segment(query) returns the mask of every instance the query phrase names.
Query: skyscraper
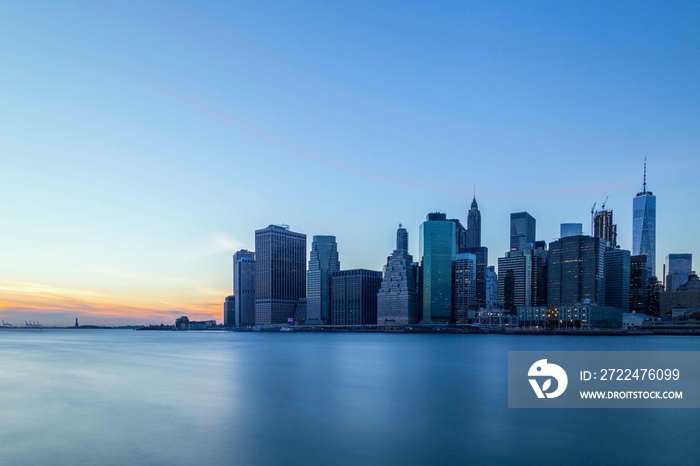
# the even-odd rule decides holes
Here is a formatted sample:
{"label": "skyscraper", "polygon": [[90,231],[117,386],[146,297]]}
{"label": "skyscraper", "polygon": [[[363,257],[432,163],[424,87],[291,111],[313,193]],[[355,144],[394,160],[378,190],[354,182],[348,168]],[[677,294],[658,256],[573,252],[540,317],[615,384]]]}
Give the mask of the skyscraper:
{"label": "skyscraper", "polygon": [[630,251],[621,249],[608,249],[605,253],[605,306],[621,309],[624,312],[628,312],[630,303]]}
{"label": "skyscraper", "polygon": [[333,325],[377,325],[377,296],[382,280],[382,272],[362,269],[349,270],[334,272],[332,276],[331,295],[331,321]]}
{"label": "skyscraper", "polygon": [[547,261],[548,289],[547,305],[551,307],[572,305],[591,304],[605,306],[605,258],[606,244],[601,239],[588,236],[573,236],[562,238],[550,243]]}
{"label": "skyscraper", "polygon": [[667,269],[666,286],[666,291],[675,291],[678,287],[687,283],[688,278],[692,271],[692,254],[669,254],[666,258]]}
{"label": "skyscraper", "polygon": [[485,280],[485,307],[488,311],[497,306],[498,286],[498,276],[496,272],[494,266],[489,266],[486,271]]}
{"label": "skyscraper", "polygon": [[335,236],[317,235],[313,237],[307,276],[307,312],[306,323],[313,324],[330,323],[331,319],[330,310],[331,293],[330,289],[332,275],[340,270],[336,240]]}
{"label": "skyscraper", "polygon": [[596,211],[593,217],[593,236],[602,239],[607,243],[609,247],[614,249],[617,245],[617,225],[613,223],[613,213],[612,209],[608,210],[602,209],[604,210]]}
{"label": "skyscraper", "polygon": [[648,313],[649,276],[649,270],[647,264],[648,256],[643,255],[635,255],[630,257],[630,311],[641,313]]}
{"label": "skyscraper", "polygon": [[235,296],[232,295],[225,298],[225,301],[223,307],[224,327],[231,327],[235,325]]}
{"label": "skyscraper", "polygon": [[467,215],[467,247],[472,248],[481,247],[481,215],[476,201],[474,196],[470,209]]}
{"label": "skyscraper", "polygon": [[234,304],[234,311],[235,319],[229,324],[236,326],[255,326],[255,253],[244,249],[236,252],[233,256],[233,294],[236,298]]}
{"label": "skyscraper", "polygon": [[417,323],[418,317],[417,270],[417,265],[413,263],[413,258],[408,252],[408,231],[399,224],[396,236],[396,248],[388,258],[380,288],[377,297],[377,325],[405,325]]}
{"label": "skyscraper", "polygon": [[546,261],[547,253],[544,249],[526,249],[506,252],[506,257],[498,258],[498,274],[497,301],[499,306],[511,312],[515,312],[520,306],[542,306],[546,304]]}
{"label": "skyscraper", "polygon": [[484,246],[478,247],[468,247],[460,253],[469,253],[475,255],[476,259],[476,300],[479,306],[485,306],[486,300],[486,273],[488,266],[488,248]]}
{"label": "skyscraper", "polygon": [[266,325],[278,323],[287,323],[289,319],[293,319],[295,308],[299,299],[305,297],[306,287],[306,235],[290,231],[287,225],[271,225],[266,228],[255,231],[256,260],[255,265],[255,325]]}
{"label": "skyscraper", "polygon": [[560,226],[560,238],[571,236],[578,236],[583,234],[582,225],[581,223],[561,223]]}
{"label": "skyscraper", "polygon": [[476,294],[476,255],[468,253],[455,254],[453,262],[453,285],[452,289],[453,295],[453,308],[454,318],[457,323],[466,323],[469,316],[468,312],[470,308],[474,309],[477,307]]}
{"label": "skyscraper", "polygon": [[510,251],[516,251],[525,249],[527,245],[534,248],[536,232],[536,221],[528,212],[521,212],[517,213],[511,213],[510,218]]}
{"label": "skyscraper", "polygon": [[445,213],[429,213],[420,228],[420,250],[422,279],[423,323],[445,323],[451,321],[452,305],[452,262],[456,252],[455,235],[455,226],[454,222],[447,220]]}
{"label": "skyscraper", "polygon": [[647,256],[647,266],[649,276],[656,276],[655,262],[656,246],[656,198],[652,192],[646,190],[646,158],[644,164],[644,175],[643,190],[637,194],[633,201],[633,242],[632,255],[638,255],[642,254]]}

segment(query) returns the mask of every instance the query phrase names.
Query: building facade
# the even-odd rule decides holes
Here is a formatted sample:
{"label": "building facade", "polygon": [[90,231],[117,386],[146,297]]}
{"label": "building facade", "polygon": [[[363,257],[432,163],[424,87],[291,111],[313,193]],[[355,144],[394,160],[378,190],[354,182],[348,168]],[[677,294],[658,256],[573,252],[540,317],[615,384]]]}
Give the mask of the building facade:
{"label": "building facade", "polygon": [[520,212],[518,213],[511,213],[510,218],[510,250],[513,251],[524,250],[528,245],[533,249],[536,239],[536,221],[528,212]]}
{"label": "building facade", "polygon": [[562,238],[550,243],[547,264],[547,272],[548,276],[547,287],[548,291],[547,302],[548,307],[587,304],[605,306],[605,258],[606,244],[602,239],[582,235]]}
{"label": "building facade", "polygon": [[236,327],[241,326],[255,326],[255,253],[244,249],[236,252],[233,256],[233,294],[236,298],[235,303],[234,320],[229,324]]}
{"label": "building facade", "polygon": [[610,248],[614,249],[617,245],[617,225],[613,223],[613,210],[603,210],[595,212],[593,219],[593,235],[594,237],[603,239]]}
{"label": "building facade", "polygon": [[634,255],[630,257],[630,303],[629,310],[633,312],[642,313],[648,313],[649,278],[649,271],[647,266],[648,256],[644,255]]}
{"label": "building facade", "polygon": [[692,254],[668,254],[666,257],[666,269],[667,273],[666,278],[666,291],[674,291],[687,282],[688,278],[692,271]]}
{"label": "building facade", "polygon": [[231,327],[236,326],[235,317],[235,296],[231,295],[225,298],[223,308],[223,319],[225,327]]}
{"label": "building facade", "polygon": [[612,307],[620,309],[624,312],[628,312],[630,303],[630,251],[621,249],[610,249],[605,252],[605,303],[607,307]]}
{"label": "building facade", "polygon": [[476,295],[476,276],[477,260],[475,255],[468,253],[455,254],[453,262],[453,279],[452,288],[453,296],[452,300],[453,304],[453,316],[455,323],[467,323],[470,309],[475,310],[479,307]]}
{"label": "building facade", "polygon": [[255,263],[255,325],[267,325],[281,323],[287,323],[293,319],[299,299],[305,297],[306,289],[306,235],[290,231],[287,225],[271,225],[266,228],[255,231],[256,258]]}
{"label": "building facade", "polygon": [[647,255],[648,276],[656,276],[655,262],[656,250],[656,198],[652,192],[646,190],[646,162],[645,160],[643,190],[637,194],[633,201],[633,242],[632,255]]}
{"label": "building facade", "polygon": [[306,323],[313,324],[330,323],[331,317],[330,313],[331,293],[330,289],[332,275],[340,270],[340,266],[336,240],[336,236],[324,235],[317,235],[313,237],[307,274],[306,309]]}
{"label": "building facade", "polygon": [[497,307],[498,303],[497,299],[498,297],[498,276],[495,270],[495,266],[489,266],[486,271],[485,280],[485,307],[487,311],[489,311]]}
{"label": "building facade", "polygon": [[480,307],[485,307],[486,299],[486,276],[488,265],[488,248],[483,246],[479,247],[468,247],[462,252],[473,254],[476,258],[476,300]]}
{"label": "building facade", "polygon": [[408,252],[408,231],[400,225],[396,237],[396,248],[388,258],[384,270],[383,277],[377,298],[377,324],[382,326],[393,325],[406,325],[418,323],[418,295],[417,284],[418,266],[413,262],[413,258]]}
{"label": "building facade", "polygon": [[362,269],[334,272],[331,281],[331,325],[377,325],[377,295],[381,286],[382,278],[382,272]]}
{"label": "building facade", "polygon": [[541,249],[523,249],[525,250],[511,251],[507,252],[505,257],[498,259],[498,281],[497,298],[498,306],[514,314],[519,306],[540,306],[546,304],[546,270],[546,256],[547,252]]}
{"label": "building facade", "polygon": [[467,217],[467,242],[466,246],[469,248],[476,248],[481,247],[481,215],[474,195]]}
{"label": "building facade", "polygon": [[452,307],[452,262],[456,253],[455,230],[455,223],[446,219],[446,215],[442,213],[432,213],[427,215],[426,221],[420,225],[420,248],[422,287],[422,314],[424,323],[445,323],[451,321]]}
{"label": "building facade", "polygon": [[582,223],[561,223],[560,226],[560,238],[571,236],[579,236],[583,234]]}

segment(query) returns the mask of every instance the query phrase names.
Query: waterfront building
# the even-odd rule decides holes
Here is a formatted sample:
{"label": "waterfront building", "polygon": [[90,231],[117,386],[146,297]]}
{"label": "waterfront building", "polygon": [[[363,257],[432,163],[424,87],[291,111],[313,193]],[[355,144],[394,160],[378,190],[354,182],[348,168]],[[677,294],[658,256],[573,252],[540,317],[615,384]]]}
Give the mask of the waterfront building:
{"label": "waterfront building", "polygon": [[384,270],[383,277],[377,298],[377,325],[403,325],[414,324],[418,322],[418,295],[417,291],[418,267],[413,261],[412,257],[408,252],[408,231],[399,224],[396,236],[396,248],[388,258]]}
{"label": "waterfront building", "polygon": [[606,328],[613,329],[622,327],[623,310],[616,308],[586,304],[586,305],[543,306],[519,307],[517,312],[518,324],[522,327],[535,327],[549,329],[587,329]]}
{"label": "waterfront building", "polygon": [[530,248],[507,252],[505,257],[498,259],[498,281],[497,298],[498,306],[514,314],[519,306],[540,306],[546,304],[546,288],[547,284],[546,277],[546,262],[547,252],[542,249],[534,249]]}
{"label": "waterfront building", "polygon": [[330,323],[331,319],[330,311],[331,293],[331,278],[334,273],[340,271],[340,266],[336,240],[336,236],[324,235],[315,235],[313,238],[307,275],[306,310],[307,310],[306,323],[313,324]]}
{"label": "waterfront building", "polygon": [[695,272],[691,272],[686,283],[679,286],[676,290],[663,292],[660,297],[660,315],[665,316],[672,316],[673,309],[685,309],[684,314],[691,314],[700,310],[700,280]]}
{"label": "waterfront building", "polygon": [[665,291],[674,291],[687,282],[688,278],[692,271],[692,254],[668,254],[666,257],[666,269],[667,273]]}
{"label": "waterfront building", "polygon": [[646,190],[646,158],[644,164],[644,175],[643,190],[637,194],[633,201],[633,242],[632,255],[647,255],[647,260],[648,276],[656,276],[655,262],[656,250],[656,198],[652,192]]}
{"label": "waterfront building", "polygon": [[593,235],[594,237],[603,239],[606,243],[608,247],[614,249],[617,245],[617,225],[613,223],[613,213],[612,209],[608,210],[602,209],[604,210],[596,211],[593,217]]}
{"label": "waterfront building", "polygon": [[467,242],[466,246],[469,248],[477,248],[481,247],[481,216],[474,194],[470,209],[467,215]]}
{"label": "waterfront building", "polygon": [[452,262],[456,253],[455,230],[455,223],[446,219],[446,215],[442,213],[430,213],[420,227],[420,254],[422,283],[423,323],[446,323],[451,320],[452,306]]}
{"label": "waterfront building", "polygon": [[479,308],[476,296],[476,279],[477,259],[474,254],[467,253],[455,254],[453,262],[453,281],[452,285],[453,299],[453,312],[455,323],[467,323],[470,309],[474,310]]}
{"label": "waterfront building", "polygon": [[489,266],[486,271],[485,278],[485,298],[484,305],[487,311],[489,311],[497,307],[498,285],[498,276],[495,270],[495,266]]}
{"label": "waterfront building", "polygon": [[535,243],[536,227],[536,221],[528,212],[521,212],[517,213],[511,213],[510,218],[510,250],[513,251],[524,250],[529,245],[532,249]]}
{"label": "waterfront building", "polygon": [[630,305],[629,310],[633,312],[644,313],[648,313],[648,294],[649,270],[647,266],[648,256],[644,255],[634,255],[630,257]]}
{"label": "waterfront building", "polygon": [[242,326],[255,326],[255,253],[244,249],[236,252],[233,256],[233,295],[236,297],[234,307],[234,319],[231,323],[225,325]]}
{"label": "waterfront building", "polygon": [[547,287],[548,292],[547,303],[550,307],[571,305],[590,304],[601,306],[605,306],[605,257],[606,245],[602,239],[582,235],[562,238],[554,241],[550,244],[547,262],[547,272],[548,276]]}
{"label": "waterfront building", "polygon": [[629,312],[630,300],[630,251],[621,249],[610,249],[605,252],[605,268],[604,272],[605,278],[605,304],[609,307],[619,308],[625,312]]}
{"label": "waterfront building", "polygon": [[622,324],[623,328],[641,328],[645,321],[650,321],[654,318],[646,314],[633,312],[631,313],[623,313],[623,322]]}
{"label": "waterfront building", "polygon": [[235,296],[232,295],[225,298],[225,301],[223,307],[223,318],[225,327],[231,327],[236,326],[235,313]]}
{"label": "waterfront building", "polygon": [[288,225],[271,225],[266,228],[255,231],[255,247],[256,251],[255,270],[255,325],[267,325],[279,323],[287,323],[293,319],[297,304],[299,299],[305,297],[306,287],[306,234],[289,231]]}
{"label": "waterfront building", "polygon": [[560,238],[571,236],[579,236],[583,234],[582,223],[560,223]]}
{"label": "waterfront building", "polygon": [[377,325],[377,296],[382,280],[382,272],[363,269],[354,269],[333,273],[331,280],[331,325]]}

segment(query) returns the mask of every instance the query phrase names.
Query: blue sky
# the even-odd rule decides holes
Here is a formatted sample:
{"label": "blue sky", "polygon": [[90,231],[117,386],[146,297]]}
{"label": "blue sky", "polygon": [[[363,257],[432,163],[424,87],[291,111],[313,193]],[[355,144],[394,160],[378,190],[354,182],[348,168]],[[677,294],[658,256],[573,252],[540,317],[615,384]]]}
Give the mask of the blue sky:
{"label": "blue sky", "polygon": [[588,232],[591,206],[609,196],[623,248],[631,248],[632,198],[641,188],[643,158],[648,160],[648,188],[657,195],[657,272],[668,252],[691,252],[698,259],[700,146],[700,4],[690,2],[85,2],[11,2],[0,8],[0,154],[2,158],[0,260],[0,316],[61,324],[78,314],[87,323],[170,321],[173,314],[219,318],[221,302],[230,291],[232,252],[241,247],[254,248],[253,230],[281,222],[307,235],[334,234],[338,238],[341,266],[380,269],[393,247],[395,230],[401,221],[409,230],[412,252],[417,256],[418,226],[427,212],[442,211],[464,220],[475,187],[482,214],[483,243],[489,247],[491,264],[508,249],[509,212],[528,210],[537,220],[537,239],[553,241],[562,222],[581,222]]}

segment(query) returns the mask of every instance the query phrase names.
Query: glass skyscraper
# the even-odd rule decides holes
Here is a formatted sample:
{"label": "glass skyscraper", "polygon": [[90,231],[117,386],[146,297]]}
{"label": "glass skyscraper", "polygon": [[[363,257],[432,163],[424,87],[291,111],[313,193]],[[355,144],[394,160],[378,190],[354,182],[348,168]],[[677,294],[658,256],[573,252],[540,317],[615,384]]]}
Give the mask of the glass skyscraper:
{"label": "glass skyscraper", "polygon": [[559,306],[587,304],[605,306],[605,258],[606,244],[602,239],[589,236],[572,236],[559,239],[550,244],[547,260],[547,306]]}
{"label": "glass skyscraper", "polygon": [[582,225],[581,223],[561,223],[560,226],[560,238],[571,236],[578,236],[583,234]]}
{"label": "glass skyscraper", "polygon": [[606,307],[611,307],[620,309],[628,313],[630,304],[630,270],[631,264],[630,251],[621,249],[608,249],[605,253],[605,303]]}
{"label": "glass skyscraper", "polygon": [[317,235],[313,237],[307,276],[307,282],[306,323],[311,324],[331,323],[330,305],[331,299],[331,276],[340,270],[336,240],[335,236],[323,235]]}
{"label": "glass skyscraper", "polygon": [[527,246],[534,247],[536,232],[536,221],[528,212],[520,212],[518,213],[511,213],[510,218],[510,250],[513,251],[524,250]]}
{"label": "glass skyscraper", "polygon": [[453,265],[453,304],[455,323],[468,323],[469,309],[474,309],[478,308],[476,296],[476,277],[477,259],[474,254],[466,253],[455,254]]}
{"label": "glass skyscraper", "polygon": [[420,250],[422,281],[423,317],[423,323],[448,323],[452,317],[452,262],[456,253],[455,234],[455,223],[446,219],[446,215],[442,213],[432,213],[427,215],[427,220],[420,225]]}
{"label": "glass skyscraper", "polygon": [[667,267],[666,286],[666,291],[675,291],[680,286],[688,282],[688,278],[692,271],[692,254],[669,254],[666,258]]}
{"label": "glass skyscraper", "polygon": [[656,248],[656,198],[652,192],[646,190],[646,159],[644,165],[644,177],[643,190],[637,194],[633,201],[633,240],[632,255],[646,255],[647,259],[648,276],[656,276],[655,262]]}
{"label": "glass skyscraper", "polygon": [[287,225],[271,225],[266,228],[255,231],[255,325],[266,325],[278,323],[286,323],[293,318],[299,299],[305,297],[306,289],[306,235],[290,231]]}

